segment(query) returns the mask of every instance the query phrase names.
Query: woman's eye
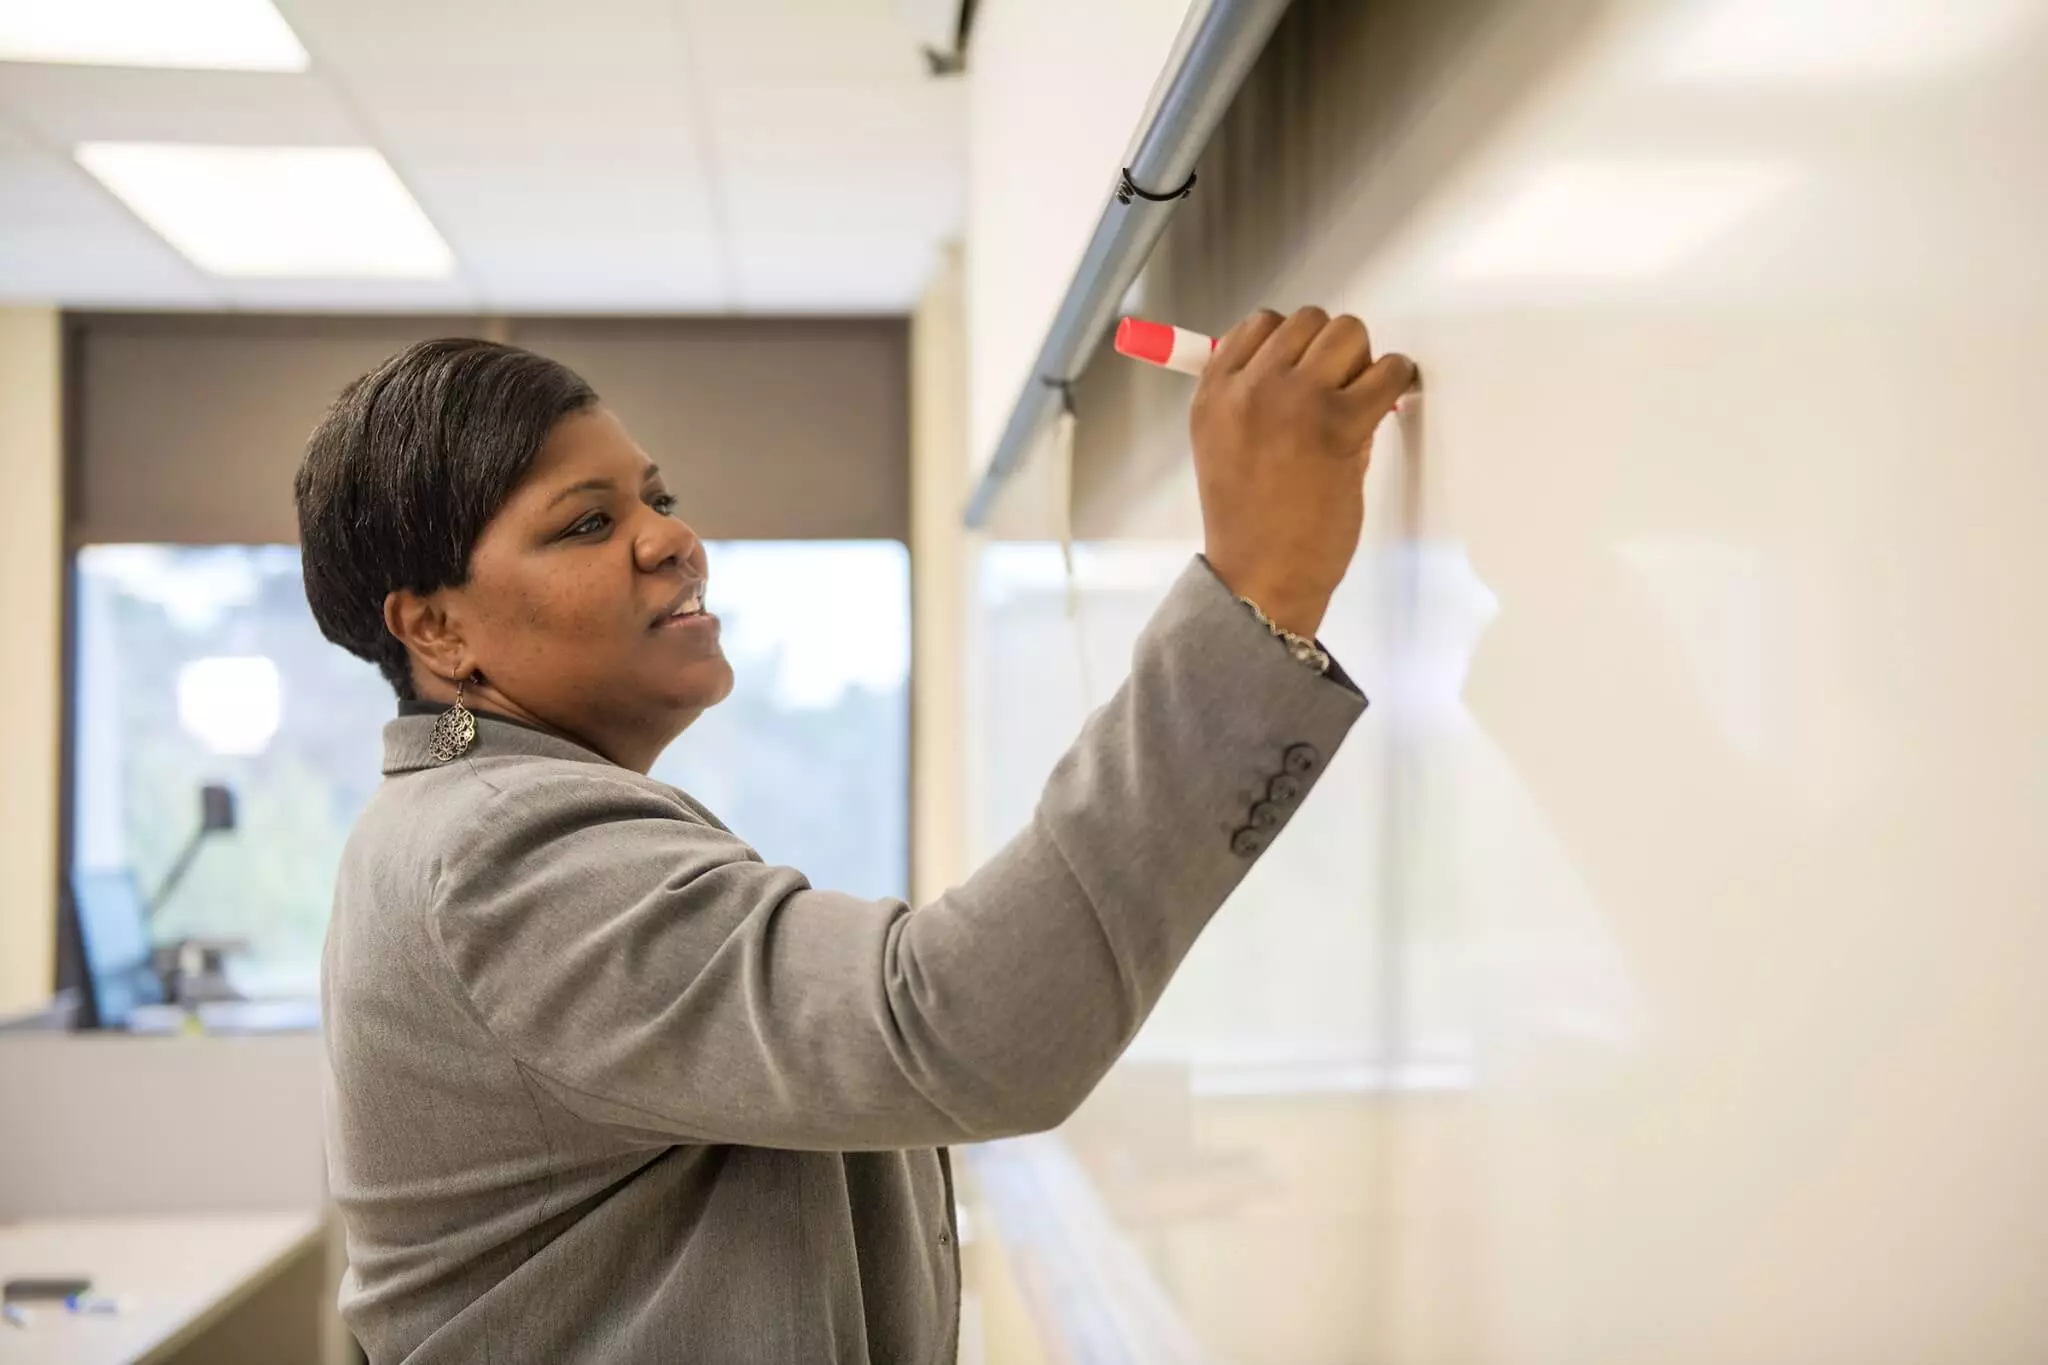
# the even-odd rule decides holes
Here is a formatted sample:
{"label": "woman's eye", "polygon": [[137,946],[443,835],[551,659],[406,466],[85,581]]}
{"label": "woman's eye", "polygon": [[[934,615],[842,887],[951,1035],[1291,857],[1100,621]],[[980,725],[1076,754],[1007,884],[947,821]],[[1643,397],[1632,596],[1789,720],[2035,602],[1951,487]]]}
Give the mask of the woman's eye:
{"label": "woman's eye", "polygon": [[650,502],[650,506],[659,514],[665,516],[673,515],[678,504],[677,499],[673,494],[662,493],[654,496]]}
{"label": "woman's eye", "polygon": [[567,528],[565,535],[576,536],[593,535],[609,527],[610,519],[607,514],[599,511],[593,511]]}

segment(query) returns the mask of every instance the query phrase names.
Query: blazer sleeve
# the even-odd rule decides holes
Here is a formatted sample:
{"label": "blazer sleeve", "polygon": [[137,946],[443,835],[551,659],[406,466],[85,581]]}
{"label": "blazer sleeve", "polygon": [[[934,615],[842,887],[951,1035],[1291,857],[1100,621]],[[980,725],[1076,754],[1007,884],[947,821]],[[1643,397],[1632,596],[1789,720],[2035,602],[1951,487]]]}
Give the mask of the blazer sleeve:
{"label": "blazer sleeve", "polygon": [[795,870],[765,864],[739,837],[700,820],[659,784],[594,765],[548,765],[543,776],[505,786],[442,865],[430,910],[432,931],[479,1018],[537,1084],[584,1120],[655,1140],[839,1151],[934,1146],[1048,1129],[1070,1115],[1129,1043],[1199,933],[1320,774],[1366,703],[1339,670],[1322,677],[1290,656],[1197,558],[1175,584],[1136,645],[1131,676],[1056,765],[1028,827],[967,881],[921,909],[815,889]]}

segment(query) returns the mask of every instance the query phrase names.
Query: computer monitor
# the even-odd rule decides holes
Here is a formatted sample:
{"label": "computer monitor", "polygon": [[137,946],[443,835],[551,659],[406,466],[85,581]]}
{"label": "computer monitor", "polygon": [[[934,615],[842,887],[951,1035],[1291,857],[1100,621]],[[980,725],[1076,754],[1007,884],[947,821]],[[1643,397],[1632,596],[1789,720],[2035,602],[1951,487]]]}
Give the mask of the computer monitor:
{"label": "computer monitor", "polygon": [[132,872],[125,868],[77,872],[73,879],[73,898],[82,963],[83,1021],[88,1027],[125,1028],[135,1007],[164,1003],[163,986],[151,963],[152,943],[145,905]]}

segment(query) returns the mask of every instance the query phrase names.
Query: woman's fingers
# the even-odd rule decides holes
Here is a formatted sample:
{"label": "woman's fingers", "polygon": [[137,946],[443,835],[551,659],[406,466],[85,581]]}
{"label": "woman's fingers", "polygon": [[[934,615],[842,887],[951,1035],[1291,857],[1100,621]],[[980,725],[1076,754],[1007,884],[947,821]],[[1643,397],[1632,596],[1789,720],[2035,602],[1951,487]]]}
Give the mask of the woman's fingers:
{"label": "woman's fingers", "polygon": [[1284,323],[1281,315],[1271,309],[1260,309],[1252,313],[1231,329],[1219,343],[1204,374],[1229,374],[1242,370],[1266,341]]}
{"label": "woman's fingers", "polygon": [[1376,360],[1341,391],[1351,404],[1356,419],[1368,436],[1403,395],[1414,386],[1417,376],[1416,366],[1409,358],[1398,353],[1389,353]]}
{"label": "woman's fingers", "polygon": [[1315,337],[1301,358],[1299,368],[1335,388],[1343,388],[1359,377],[1372,363],[1371,342],[1365,323],[1353,315],[1345,314],[1330,320]]}
{"label": "woman's fingers", "polygon": [[1318,336],[1330,322],[1328,314],[1321,308],[1306,307],[1298,310],[1279,325],[1261,345],[1245,368],[1250,372],[1271,374],[1298,365]]}

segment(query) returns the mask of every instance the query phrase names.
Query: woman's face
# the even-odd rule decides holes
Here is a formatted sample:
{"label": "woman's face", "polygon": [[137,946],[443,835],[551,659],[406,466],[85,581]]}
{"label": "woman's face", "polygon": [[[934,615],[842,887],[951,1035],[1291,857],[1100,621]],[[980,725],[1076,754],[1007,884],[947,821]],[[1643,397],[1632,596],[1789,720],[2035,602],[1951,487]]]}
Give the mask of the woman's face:
{"label": "woman's face", "polygon": [[729,696],[734,677],[720,647],[720,621],[702,607],[708,572],[702,543],[682,520],[654,465],[610,411],[594,408],[564,419],[554,428],[528,474],[484,530],[473,550],[467,583],[443,591],[448,619],[486,683],[473,697],[576,737],[618,762],[642,769],[702,711]]}

